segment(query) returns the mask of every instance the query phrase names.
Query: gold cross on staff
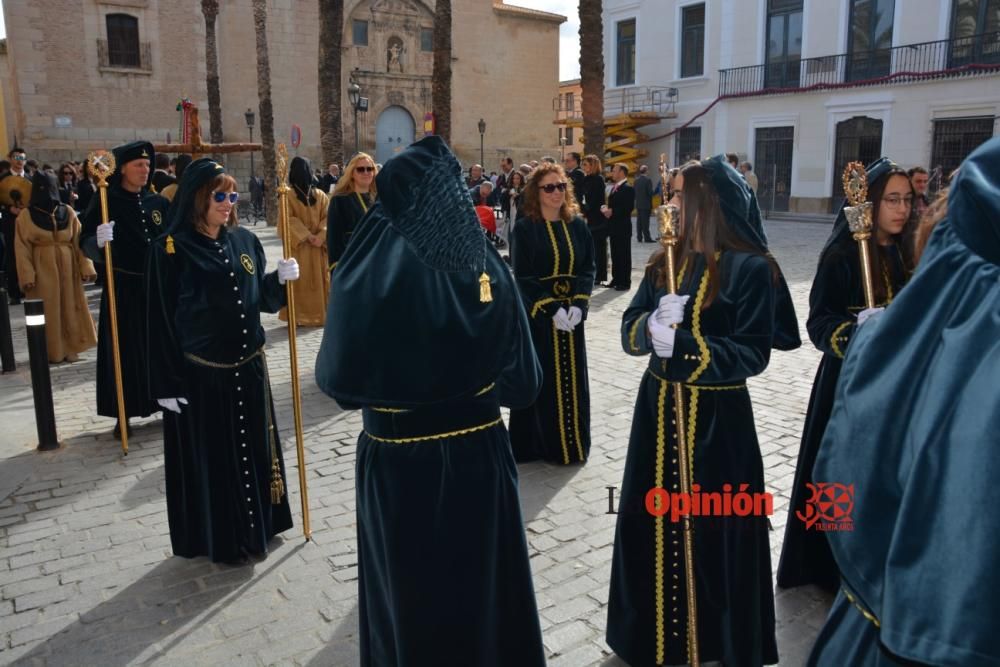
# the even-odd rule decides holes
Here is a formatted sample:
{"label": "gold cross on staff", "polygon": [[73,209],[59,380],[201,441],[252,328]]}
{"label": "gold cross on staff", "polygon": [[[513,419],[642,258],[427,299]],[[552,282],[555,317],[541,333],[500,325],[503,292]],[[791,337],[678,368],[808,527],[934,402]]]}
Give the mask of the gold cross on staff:
{"label": "gold cross on staff", "polygon": [[219,153],[254,152],[262,150],[262,145],[258,143],[225,143],[215,144],[203,142],[200,129],[200,125],[197,107],[191,107],[189,117],[190,143],[182,144],[154,144],[154,150],[158,152],[190,154],[194,160],[204,155]]}

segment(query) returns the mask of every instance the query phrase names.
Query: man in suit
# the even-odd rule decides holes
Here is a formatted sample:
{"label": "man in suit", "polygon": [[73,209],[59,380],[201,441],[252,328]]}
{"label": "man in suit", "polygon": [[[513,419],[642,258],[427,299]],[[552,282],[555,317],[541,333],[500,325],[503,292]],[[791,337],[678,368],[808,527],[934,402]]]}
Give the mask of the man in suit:
{"label": "man in suit", "polygon": [[574,187],[574,192],[578,202],[582,195],[583,182],[585,175],[580,165],[581,157],[578,152],[569,152],[564,159],[564,168]]}
{"label": "man in suit", "polygon": [[611,286],[618,291],[626,291],[630,289],[631,273],[631,213],[635,204],[635,190],[627,183],[628,169],[624,164],[616,164],[611,171],[614,184],[608,196],[608,203],[601,211],[609,221],[609,235],[611,244],[612,276]]}
{"label": "man in suit", "polygon": [[152,185],[156,193],[161,193],[167,186],[176,182],[176,178],[170,174],[169,169],[171,160],[167,154],[161,153],[155,154],[155,170],[152,176]]}
{"label": "man in suit", "polygon": [[647,174],[648,169],[645,164],[639,167],[639,174],[634,180],[633,187],[635,192],[636,226],[637,239],[639,243],[652,242],[649,228],[652,205],[653,185]]}

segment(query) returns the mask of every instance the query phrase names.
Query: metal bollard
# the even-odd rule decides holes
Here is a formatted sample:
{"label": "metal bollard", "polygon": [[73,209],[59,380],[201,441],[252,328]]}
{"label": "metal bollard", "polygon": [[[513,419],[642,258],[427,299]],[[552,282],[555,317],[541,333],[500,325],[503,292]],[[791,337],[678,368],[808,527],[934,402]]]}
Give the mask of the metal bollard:
{"label": "metal bollard", "polygon": [[0,270],[0,363],[3,373],[12,372],[16,370],[8,303],[8,294],[6,290],[6,284],[5,273]]}
{"label": "metal bollard", "polygon": [[39,440],[38,449],[44,451],[59,448],[56,430],[45,328],[44,303],[41,299],[27,299],[23,301],[24,306],[33,394],[37,429]]}

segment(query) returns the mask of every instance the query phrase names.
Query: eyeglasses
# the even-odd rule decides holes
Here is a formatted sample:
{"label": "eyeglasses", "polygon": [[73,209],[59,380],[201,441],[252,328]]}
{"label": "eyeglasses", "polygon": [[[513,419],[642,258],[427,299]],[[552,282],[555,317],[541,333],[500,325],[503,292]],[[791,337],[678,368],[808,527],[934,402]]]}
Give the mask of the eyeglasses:
{"label": "eyeglasses", "polygon": [[75,173],[71,171],[64,171],[63,170],[62,175],[67,176],[71,176],[75,175]]}
{"label": "eyeglasses", "polygon": [[375,172],[375,166],[356,166],[354,170],[362,173],[366,173]]}
{"label": "eyeglasses", "polygon": [[557,190],[561,192],[565,192],[567,188],[567,182],[561,182],[559,183],[551,183],[540,187],[540,189],[549,194],[553,193]]}
{"label": "eyeglasses", "polygon": [[238,192],[228,192],[213,191],[212,196],[213,200],[217,203],[223,203],[228,198],[230,204],[235,204],[240,196]]}
{"label": "eyeglasses", "polygon": [[913,203],[913,196],[907,196],[903,197],[896,195],[892,195],[884,197],[882,201],[891,207],[896,208],[902,204],[907,207],[911,207]]}
{"label": "eyeglasses", "polygon": [[22,162],[27,160],[26,156],[24,155],[16,155],[12,158],[16,161],[20,161]]}

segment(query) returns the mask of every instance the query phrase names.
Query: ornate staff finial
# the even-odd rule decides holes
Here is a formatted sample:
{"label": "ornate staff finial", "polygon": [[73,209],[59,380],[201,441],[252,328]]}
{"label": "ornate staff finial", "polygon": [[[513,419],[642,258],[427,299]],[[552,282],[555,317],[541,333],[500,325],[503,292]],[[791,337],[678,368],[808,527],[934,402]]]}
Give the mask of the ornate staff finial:
{"label": "ornate staff finial", "polygon": [[288,153],[285,143],[279,143],[276,149],[276,167],[280,188],[289,188],[288,181]]}
{"label": "ornate staff finial", "polygon": [[116,167],[116,161],[113,153],[104,149],[90,152],[87,158],[88,170],[97,181],[97,187],[107,187],[107,181],[115,171]]}
{"label": "ornate staff finial", "polygon": [[862,162],[851,162],[846,165],[843,174],[844,191],[850,205],[843,208],[852,236],[858,244],[864,295],[867,308],[871,308],[875,305],[868,244],[873,228],[872,214],[873,202],[867,201],[868,193],[867,173]]}

